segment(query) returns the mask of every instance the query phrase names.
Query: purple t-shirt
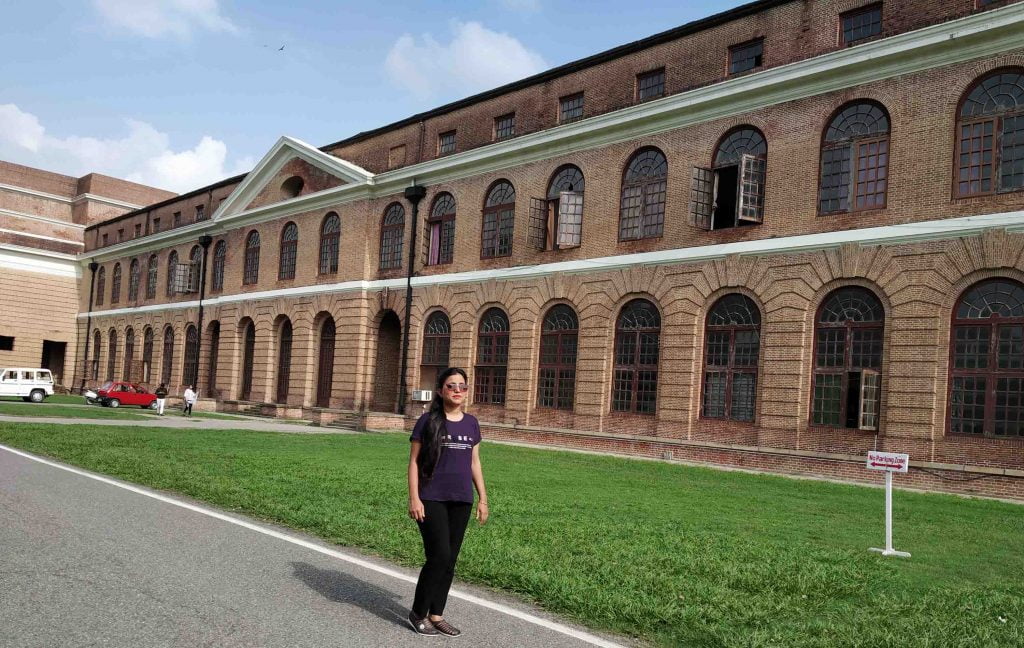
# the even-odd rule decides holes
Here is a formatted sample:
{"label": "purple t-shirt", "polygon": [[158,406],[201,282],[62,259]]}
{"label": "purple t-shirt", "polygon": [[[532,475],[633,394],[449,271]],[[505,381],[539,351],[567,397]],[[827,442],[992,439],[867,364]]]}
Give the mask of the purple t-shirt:
{"label": "purple t-shirt", "polygon": [[[441,453],[431,479],[424,485],[421,480],[419,488],[419,495],[422,500],[474,502],[472,475],[472,448],[479,443],[481,439],[479,424],[476,418],[469,414],[464,414],[461,421],[446,420],[446,434],[443,438]],[[420,441],[428,426],[429,412],[423,414],[416,423],[409,441]]]}

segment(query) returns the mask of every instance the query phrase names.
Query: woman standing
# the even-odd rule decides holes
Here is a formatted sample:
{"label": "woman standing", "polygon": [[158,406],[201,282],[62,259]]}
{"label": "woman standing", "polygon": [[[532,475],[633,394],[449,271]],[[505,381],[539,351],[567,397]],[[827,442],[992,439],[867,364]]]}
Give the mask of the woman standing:
{"label": "woman standing", "polygon": [[417,522],[423,540],[426,562],[420,573],[409,621],[416,632],[426,635],[458,636],[462,633],[442,617],[454,573],[456,562],[472,509],[474,485],[479,496],[476,518],[483,525],[488,517],[487,497],[479,454],[480,430],[477,419],[462,410],[468,387],[466,371],[452,367],[440,372],[430,409],[417,421],[410,439],[411,449],[408,471],[409,493],[409,516]]}

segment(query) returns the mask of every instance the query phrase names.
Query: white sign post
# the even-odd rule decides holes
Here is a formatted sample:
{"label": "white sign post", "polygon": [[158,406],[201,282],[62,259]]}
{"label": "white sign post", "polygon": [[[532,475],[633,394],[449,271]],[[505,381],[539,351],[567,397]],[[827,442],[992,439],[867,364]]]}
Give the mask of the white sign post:
{"label": "white sign post", "polygon": [[909,458],[908,454],[869,451],[866,463],[866,467],[871,470],[885,471],[886,475],[885,496],[885,548],[870,548],[870,551],[880,552],[884,556],[911,557],[910,553],[893,549],[892,532],[892,478],[894,472],[908,473]]}

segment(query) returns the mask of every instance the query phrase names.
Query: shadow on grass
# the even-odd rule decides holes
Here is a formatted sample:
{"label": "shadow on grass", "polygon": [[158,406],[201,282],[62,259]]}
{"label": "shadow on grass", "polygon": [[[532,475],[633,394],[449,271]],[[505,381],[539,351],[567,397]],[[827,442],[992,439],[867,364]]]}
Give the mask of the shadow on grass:
{"label": "shadow on grass", "polygon": [[292,561],[291,565],[294,571],[294,576],[329,600],[356,606],[369,612],[381,619],[403,627],[407,625],[406,618],[408,611],[398,600],[398,595],[388,590],[366,582],[349,574],[329,569],[321,569],[304,562]]}

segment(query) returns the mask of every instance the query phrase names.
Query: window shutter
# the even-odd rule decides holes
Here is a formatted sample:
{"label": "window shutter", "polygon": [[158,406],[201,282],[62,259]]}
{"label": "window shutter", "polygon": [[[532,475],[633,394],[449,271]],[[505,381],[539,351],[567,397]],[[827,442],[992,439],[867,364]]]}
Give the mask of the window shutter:
{"label": "window shutter", "polygon": [[691,193],[690,212],[692,225],[707,230],[711,230],[714,198],[714,184],[715,180],[714,173],[710,168],[693,167],[692,172]]}
{"label": "window shutter", "polygon": [[862,430],[877,430],[880,406],[880,372],[873,370],[863,369],[861,373],[861,382],[859,404],[858,428]]}
{"label": "window shutter", "polygon": [[766,160],[747,154],[741,155],[739,202],[737,216],[739,221],[763,223],[764,189],[766,174]]}
{"label": "window shutter", "polygon": [[528,245],[542,251],[546,248],[546,238],[548,207],[546,199],[535,198],[531,198],[530,207],[530,215],[528,231]]}
{"label": "window shutter", "polygon": [[558,221],[557,244],[559,248],[579,247],[581,243],[581,238],[583,207],[583,192],[576,192],[564,191],[559,193],[559,210]]}

